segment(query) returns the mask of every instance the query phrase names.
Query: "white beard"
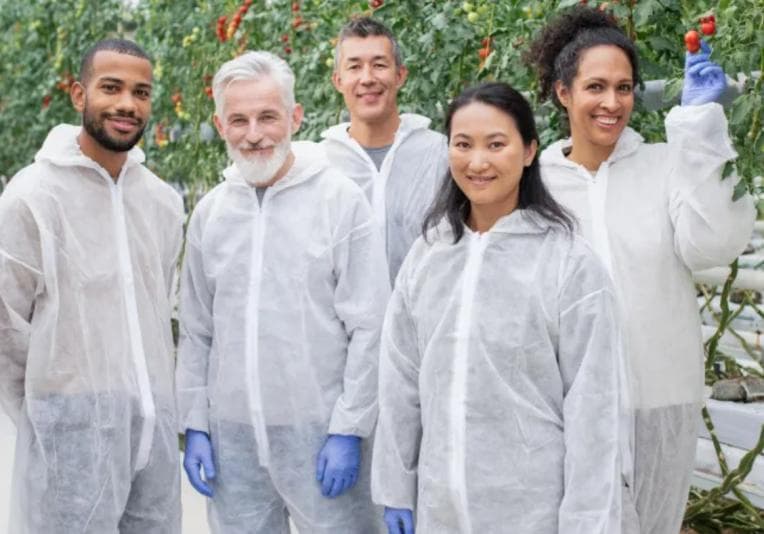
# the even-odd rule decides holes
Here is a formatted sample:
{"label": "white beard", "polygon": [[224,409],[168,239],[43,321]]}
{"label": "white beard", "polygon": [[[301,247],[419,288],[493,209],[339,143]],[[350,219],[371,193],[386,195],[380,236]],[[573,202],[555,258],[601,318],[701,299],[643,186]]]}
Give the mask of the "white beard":
{"label": "white beard", "polygon": [[235,147],[226,142],[226,147],[228,155],[235,165],[241,175],[250,186],[261,186],[271,181],[287,159],[290,153],[291,147],[291,137],[286,137],[283,141],[274,146],[273,153],[270,157],[263,157],[257,156],[247,157],[242,154],[241,147]]}

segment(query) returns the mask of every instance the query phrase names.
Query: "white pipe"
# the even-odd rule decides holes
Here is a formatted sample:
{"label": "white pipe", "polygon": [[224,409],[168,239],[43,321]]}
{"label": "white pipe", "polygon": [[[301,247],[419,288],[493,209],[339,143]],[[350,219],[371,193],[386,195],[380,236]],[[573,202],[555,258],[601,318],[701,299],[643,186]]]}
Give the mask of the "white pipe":
{"label": "white pipe", "polygon": [[[751,269],[739,269],[733,285],[734,289],[740,289],[764,291],[764,271],[760,271]],[[700,283],[715,286],[722,286],[725,282],[730,272],[729,267],[719,267],[715,268],[694,272],[693,277],[696,283]]]}

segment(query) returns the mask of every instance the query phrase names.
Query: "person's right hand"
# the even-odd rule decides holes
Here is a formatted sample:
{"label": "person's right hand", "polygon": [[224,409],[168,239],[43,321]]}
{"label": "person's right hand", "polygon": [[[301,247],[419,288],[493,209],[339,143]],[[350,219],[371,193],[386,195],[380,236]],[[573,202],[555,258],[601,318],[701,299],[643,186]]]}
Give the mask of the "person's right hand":
{"label": "person's right hand", "polygon": [[384,519],[388,529],[388,534],[414,534],[414,529],[413,514],[412,510],[407,509],[393,508],[385,507],[384,515]]}
{"label": "person's right hand", "polygon": [[[185,447],[183,465],[191,485],[200,493],[208,497],[213,497],[213,490],[206,482],[214,479],[216,474],[213,462],[213,455],[212,446],[208,434],[204,432],[191,429],[186,429],[185,440]],[[201,471],[202,467],[204,471],[204,481],[201,477]]]}

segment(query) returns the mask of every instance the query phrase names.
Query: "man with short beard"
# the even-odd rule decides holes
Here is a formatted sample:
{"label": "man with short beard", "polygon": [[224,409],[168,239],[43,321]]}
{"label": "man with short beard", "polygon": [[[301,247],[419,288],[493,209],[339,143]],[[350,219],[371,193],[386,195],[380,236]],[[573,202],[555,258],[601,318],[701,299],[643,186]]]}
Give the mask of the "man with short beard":
{"label": "man with short beard", "polygon": [[294,74],[284,61],[267,52],[250,52],[224,64],[214,77],[215,123],[234,164],[223,171],[224,180],[199,202],[189,222],[181,283],[180,340],[176,377],[180,423],[186,437],[184,467],[192,486],[210,498],[209,517],[213,533],[288,534],[290,516],[301,533],[371,534],[378,531],[382,520],[371,503],[369,482],[370,436],[376,421],[378,341],[389,289],[383,247],[368,204],[360,188],[331,167],[319,144],[290,141],[302,122],[303,108],[294,102]]}
{"label": "man with short beard", "polygon": [[0,199],[0,402],[18,427],[9,533],[180,533],[180,520],[177,439],[173,391],[173,348],[170,324],[172,282],[182,238],[182,198],[141,164],[145,156],[135,145],[141,137],[151,109],[152,66],[146,53],[133,42],[107,39],[94,45],[82,59],[79,81],[71,89],[72,104],[82,115],[82,126],[58,125],[49,134],[33,163],[15,175]]}

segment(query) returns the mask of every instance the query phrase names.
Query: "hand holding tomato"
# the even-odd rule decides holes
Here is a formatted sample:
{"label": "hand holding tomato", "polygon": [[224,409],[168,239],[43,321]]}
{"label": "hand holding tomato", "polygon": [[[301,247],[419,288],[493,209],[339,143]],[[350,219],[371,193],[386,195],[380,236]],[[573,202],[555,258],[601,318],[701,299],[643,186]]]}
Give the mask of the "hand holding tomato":
{"label": "hand holding tomato", "polygon": [[711,49],[705,41],[700,41],[700,49],[697,53],[687,52],[685,63],[685,75],[681,101],[681,105],[698,105],[718,101],[726,88],[726,77],[722,68],[717,64],[710,60]]}

